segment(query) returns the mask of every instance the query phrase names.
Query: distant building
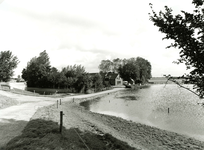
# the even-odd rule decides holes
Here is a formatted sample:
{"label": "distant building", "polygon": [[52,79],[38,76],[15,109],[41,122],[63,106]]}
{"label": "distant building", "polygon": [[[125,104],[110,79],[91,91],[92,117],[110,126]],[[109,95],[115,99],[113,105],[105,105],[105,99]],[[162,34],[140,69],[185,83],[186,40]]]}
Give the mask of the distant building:
{"label": "distant building", "polygon": [[106,73],[101,73],[102,77],[106,80],[105,81],[110,83],[110,85],[115,86],[122,85],[123,84],[123,80],[118,73],[110,72]]}
{"label": "distant building", "polygon": [[93,77],[94,76],[98,74],[100,74],[101,75],[103,80],[104,80],[104,82],[108,83],[112,86],[123,85],[123,80],[118,73],[110,72],[106,73],[89,73],[89,75]]}

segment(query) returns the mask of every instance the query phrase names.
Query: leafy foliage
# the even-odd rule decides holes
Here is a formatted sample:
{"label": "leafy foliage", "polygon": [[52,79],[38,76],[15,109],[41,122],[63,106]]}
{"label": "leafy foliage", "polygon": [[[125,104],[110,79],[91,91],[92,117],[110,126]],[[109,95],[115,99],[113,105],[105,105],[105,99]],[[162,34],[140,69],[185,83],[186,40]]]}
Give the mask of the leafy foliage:
{"label": "leafy foliage", "polygon": [[26,68],[22,70],[22,77],[26,82],[27,80],[27,86],[30,87],[47,87],[48,83],[47,76],[48,78],[49,73],[51,70],[51,68],[48,55],[46,52],[47,51],[44,51],[40,53],[39,57],[35,57],[31,59],[28,63]]}
{"label": "leafy foliage", "polygon": [[157,14],[153,9],[153,7],[151,3],[150,6],[152,10],[152,14],[148,14],[150,15],[150,19],[154,24],[155,26],[159,27],[159,31],[165,34],[165,37],[162,39],[173,40],[172,44],[166,48],[168,48],[172,47],[180,50],[180,57],[176,63],[178,64],[183,63],[185,64],[187,69],[192,69],[192,70],[189,74],[185,75],[182,76],[190,82],[194,84],[194,88],[196,89],[199,94],[200,98],[204,96],[204,20],[204,4],[203,6],[204,1],[202,0],[193,0],[192,3],[194,4],[195,8],[192,13],[181,11],[181,14],[175,15],[173,15],[172,10],[172,9],[166,6],[165,7],[165,11],[163,12],[161,11]]}
{"label": "leafy foliage", "polygon": [[9,51],[1,51],[0,56],[0,81],[4,81],[5,82],[9,81],[12,76],[13,76],[14,72],[13,70],[18,66],[16,65],[20,62],[19,61],[17,57],[12,55],[12,52],[8,50]]}
{"label": "leafy foliage", "polygon": [[130,82],[141,83],[146,83],[151,77],[151,66],[150,62],[140,57],[136,57],[138,58],[123,59],[117,58],[112,61],[110,60],[102,60],[100,65],[99,66],[101,73],[106,73],[111,71],[112,72],[119,73],[123,80]]}
{"label": "leafy foliage", "polygon": [[[50,63],[48,54],[44,51],[40,53],[39,57],[35,57],[31,59],[28,63],[26,68],[23,69],[22,74],[22,78],[27,82],[27,86],[29,87],[46,88],[56,88],[61,89],[59,88],[67,89],[71,92],[76,92],[85,93],[88,89],[92,88],[93,82],[91,78],[88,73],[86,73],[85,69],[83,66],[79,65],[75,65],[71,66],[63,67],[61,71],[57,70],[57,68],[53,67],[50,66]],[[97,81],[94,81],[94,85],[95,83]]]}
{"label": "leafy foliage", "polygon": [[77,82],[76,80],[75,86],[76,90],[81,93],[85,93],[89,88],[90,90],[91,84],[91,80],[90,76],[86,73],[83,74],[79,75],[81,76],[78,76]]}
{"label": "leafy foliage", "polygon": [[102,76],[99,74],[95,74],[92,78],[92,83],[93,81],[92,86],[95,90],[95,92],[97,92],[102,91],[100,90],[104,87],[103,82]]}
{"label": "leafy foliage", "polygon": [[102,72],[111,72],[112,70],[112,65],[113,65],[112,61],[108,60],[102,60],[100,65],[99,66],[99,70]]}
{"label": "leafy foliage", "polygon": [[102,60],[99,66],[99,68],[100,72],[104,73],[111,72],[118,73],[118,70],[121,64],[122,65],[126,60],[125,59],[123,60],[119,58],[115,58],[117,59],[113,59],[113,61],[109,60]]}
{"label": "leafy foliage", "polygon": [[131,58],[127,60],[123,63],[125,65],[120,65],[119,70],[118,70],[121,77],[125,80],[129,82],[133,82],[130,80],[134,80],[135,83],[146,83],[151,77],[151,66],[150,62],[140,57],[136,57],[138,58]]}
{"label": "leafy foliage", "polygon": [[113,65],[112,72],[118,72],[119,67],[124,63],[124,60],[117,58],[115,59],[113,59],[113,64],[112,62]]}
{"label": "leafy foliage", "polygon": [[132,81],[130,80],[135,80],[133,81],[139,80],[139,68],[138,64],[137,64],[133,62],[129,62],[127,63],[123,66],[120,66],[119,71],[120,75],[123,79],[124,80],[130,82]]}

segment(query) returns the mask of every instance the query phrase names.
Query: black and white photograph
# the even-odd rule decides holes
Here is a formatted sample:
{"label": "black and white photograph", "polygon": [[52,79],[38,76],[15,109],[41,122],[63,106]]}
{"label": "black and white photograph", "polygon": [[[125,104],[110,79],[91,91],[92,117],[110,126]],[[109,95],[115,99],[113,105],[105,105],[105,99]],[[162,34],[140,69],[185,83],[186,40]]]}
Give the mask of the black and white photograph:
{"label": "black and white photograph", "polygon": [[131,0],[0,0],[0,150],[128,150],[188,150],[204,150],[204,0],[145,0],[141,1]]}

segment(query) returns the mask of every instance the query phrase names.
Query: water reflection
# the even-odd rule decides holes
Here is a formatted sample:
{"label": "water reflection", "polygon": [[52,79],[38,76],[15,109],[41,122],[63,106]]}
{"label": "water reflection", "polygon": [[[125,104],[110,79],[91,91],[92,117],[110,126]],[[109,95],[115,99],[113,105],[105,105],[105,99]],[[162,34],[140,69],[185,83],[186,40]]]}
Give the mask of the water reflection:
{"label": "water reflection", "polygon": [[[82,103],[82,105],[87,109],[94,112],[122,117],[122,118],[136,122],[144,123],[145,124],[155,126],[159,128],[187,135],[192,136],[200,140],[204,141],[204,108],[196,103],[201,101],[197,96],[184,89],[180,88],[176,85],[167,85],[165,88],[164,85],[152,85],[151,87],[137,91],[133,91],[129,90],[119,92],[113,95],[109,95],[100,99],[95,100]],[[167,112],[169,107],[169,113]]]}

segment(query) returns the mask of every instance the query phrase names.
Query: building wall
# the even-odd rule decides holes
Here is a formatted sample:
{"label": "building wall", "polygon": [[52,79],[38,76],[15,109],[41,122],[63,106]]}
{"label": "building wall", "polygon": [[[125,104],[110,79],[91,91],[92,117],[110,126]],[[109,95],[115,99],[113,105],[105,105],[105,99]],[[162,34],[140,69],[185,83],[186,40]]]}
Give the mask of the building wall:
{"label": "building wall", "polygon": [[121,79],[119,75],[115,78],[115,85],[122,85],[123,83],[122,77]]}

